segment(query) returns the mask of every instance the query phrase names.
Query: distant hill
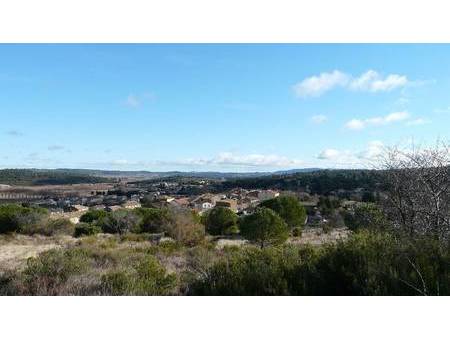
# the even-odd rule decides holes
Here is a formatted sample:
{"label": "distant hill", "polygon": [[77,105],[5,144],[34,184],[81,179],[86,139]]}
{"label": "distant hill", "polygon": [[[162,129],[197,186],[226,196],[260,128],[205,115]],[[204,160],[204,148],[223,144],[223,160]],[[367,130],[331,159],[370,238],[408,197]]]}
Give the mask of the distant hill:
{"label": "distant hill", "polygon": [[77,173],[69,171],[61,170],[28,169],[2,169],[0,172],[0,184],[16,186],[33,185],[49,185],[70,184],[93,183],[104,183],[113,181],[112,179],[105,177],[99,177],[85,173]]}
{"label": "distant hill", "polygon": [[147,180],[174,177],[199,178],[221,180],[252,178],[262,177],[276,175],[282,175],[317,171],[321,169],[316,168],[306,169],[296,169],[272,172],[246,172],[242,173],[224,172],[214,172],[210,171],[204,172],[197,172],[193,171],[189,172],[175,171],[161,172],[139,171],[101,170],[60,168],[62,169],[4,169],[0,170],[0,184],[17,185],[41,185],[64,184],[95,183],[111,182],[120,179]]}
{"label": "distant hill", "polygon": [[302,169],[295,169],[271,172],[223,172],[207,171],[203,172],[191,171],[186,172],[182,171],[153,172],[149,171],[130,171],[108,170],[73,169],[55,169],[56,171],[60,171],[77,174],[95,176],[99,177],[147,179],[171,177],[187,177],[211,179],[225,179],[236,178],[255,177],[268,176],[276,174],[291,174],[305,172],[311,172],[321,170],[320,168],[306,168]]}

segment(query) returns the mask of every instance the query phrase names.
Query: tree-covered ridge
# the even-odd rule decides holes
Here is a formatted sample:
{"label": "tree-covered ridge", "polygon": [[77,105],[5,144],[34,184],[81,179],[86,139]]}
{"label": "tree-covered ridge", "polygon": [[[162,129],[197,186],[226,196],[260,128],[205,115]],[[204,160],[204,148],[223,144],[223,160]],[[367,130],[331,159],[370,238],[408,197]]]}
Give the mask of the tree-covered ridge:
{"label": "tree-covered ridge", "polygon": [[48,185],[67,184],[98,183],[109,182],[112,180],[107,178],[94,176],[87,174],[74,173],[64,170],[54,170],[32,169],[2,169],[0,172],[0,184],[15,185]]}
{"label": "tree-covered ridge", "polygon": [[370,170],[352,170],[346,169],[344,170],[321,170],[312,172],[281,175],[276,175],[261,177],[229,180],[220,183],[220,187],[224,189],[229,189],[239,187],[246,189],[273,189],[299,191],[307,189],[312,193],[319,194],[326,194],[340,189],[349,190],[353,190],[359,188],[372,191],[380,187],[384,173],[382,171]]}

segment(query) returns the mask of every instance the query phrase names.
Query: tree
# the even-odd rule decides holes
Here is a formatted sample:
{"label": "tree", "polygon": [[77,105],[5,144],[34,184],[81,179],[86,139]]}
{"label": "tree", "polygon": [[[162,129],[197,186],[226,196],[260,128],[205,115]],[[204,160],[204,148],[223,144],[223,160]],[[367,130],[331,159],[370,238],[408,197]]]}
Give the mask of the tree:
{"label": "tree", "polygon": [[241,235],[248,240],[259,243],[260,247],[262,248],[268,244],[280,244],[286,241],[289,235],[289,230],[288,226],[285,222],[279,215],[269,208],[262,207],[257,209],[254,213],[243,218],[240,223]]}
{"label": "tree", "polygon": [[108,214],[108,217],[100,220],[99,223],[101,227],[103,232],[108,233],[114,233],[123,234],[131,231],[136,229],[139,225],[141,219],[136,213],[131,210],[121,209]]}
{"label": "tree", "polygon": [[293,196],[281,196],[276,198],[264,201],[259,206],[265,207],[271,209],[277,213],[291,228],[297,227],[301,227],[304,225],[306,218],[306,211],[304,207],[299,203],[298,199]]}
{"label": "tree", "polygon": [[138,208],[134,211],[143,218],[140,225],[140,231],[143,232],[154,233],[158,232],[163,231],[164,226],[167,225],[170,220],[169,213],[168,209],[144,208]]}
{"label": "tree", "polygon": [[383,206],[385,213],[395,229],[406,235],[430,235],[445,243],[450,239],[450,145],[443,143],[438,143],[435,147],[426,149],[416,148],[401,150],[397,148],[391,148],[386,150],[381,162],[381,167],[384,171],[385,177],[386,198],[383,199]]}
{"label": "tree", "polygon": [[354,210],[345,213],[344,216],[345,223],[349,229],[354,231],[362,229],[377,230],[381,230],[386,227],[387,221],[379,207],[375,204],[371,203],[361,203],[354,208]]}
{"label": "tree", "polygon": [[207,232],[213,235],[224,235],[231,227],[235,227],[237,223],[238,217],[233,211],[228,208],[220,207],[216,207],[207,213],[205,221],[206,229]]}

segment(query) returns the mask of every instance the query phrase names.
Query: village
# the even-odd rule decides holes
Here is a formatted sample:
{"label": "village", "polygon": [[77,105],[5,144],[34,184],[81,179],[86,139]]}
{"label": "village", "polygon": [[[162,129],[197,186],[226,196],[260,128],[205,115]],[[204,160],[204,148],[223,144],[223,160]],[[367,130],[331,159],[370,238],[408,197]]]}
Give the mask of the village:
{"label": "village", "polygon": [[[254,189],[234,188],[224,192],[207,192],[210,181],[202,179],[192,179],[187,182],[158,180],[144,184],[139,181],[129,181],[125,179],[115,183],[83,184],[44,186],[17,187],[6,185],[0,185],[0,203],[18,203],[37,206],[49,209],[51,219],[65,218],[77,225],[81,216],[89,210],[103,210],[109,212],[121,209],[135,209],[143,206],[157,208],[171,207],[189,209],[201,215],[216,207],[228,208],[240,216],[251,214],[259,204],[267,200],[283,195],[295,196],[306,209],[307,215],[305,222],[305,226],[317,226],[326,225],[335,215],[323,214],[323,203],[324,197],[304,191],[291,191],[267,189]],[[334,208],[350,210],[363,199],[364,192],[361,188],[350,192],[342,190],[334,192],[325,201],[333,201]]]}

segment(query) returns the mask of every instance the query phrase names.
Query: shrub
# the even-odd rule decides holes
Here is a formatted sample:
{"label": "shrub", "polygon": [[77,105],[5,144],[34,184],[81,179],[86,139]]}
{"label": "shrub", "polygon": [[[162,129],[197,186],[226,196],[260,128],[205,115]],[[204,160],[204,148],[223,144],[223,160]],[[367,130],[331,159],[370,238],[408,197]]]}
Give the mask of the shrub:
{"label": "shrub", "polygon": [[23,227],[21,233],[25,234],[30,235],[38,234],[46,236],[51,236],[63,234],[68,235],[72,235],[74,231],[75,226],[70,220],[63,218],[51,220],[46,221],[42,221],[38,223],[33,223]]}
{"label": "shrub", "polygon": [[301,205],[296,197],[292,196],[281,196],[276,198],[267,200],[261,203],[260,206],[268,208],[274,211],[287,223],[289,227],[301,227],[304,225],[306,218],[306,212],[305,208]]}
{"label": "shrub", "polygon": [[190,287],[190,294],[197,295],[287,295],[292,294],[288,283],[287,272],[295,265],[295,259],[291,259],[291,255],[285,253],[281,250],[274,248],[266,248],[261,250],[256,248],[247,247],[247,248],[228,250],[224,256],[204,273],[203,276],[193,283]]}
{"label": "shrub", "polygon": [[134,211],[141,217],[140,230],[142,232],[154,233],[163,231],[165,225],[169,224],[169,212],[167,209],[145,208],[138,208]]}
{"label": "shrub", "polygon": [[48,212],[46,209],[34,207],[25,207],[20,205],[14,204],[5,204],[0,206],[0,233],[19,232],[23,231],[27,231],[27,228],[30,228],[39,224],[45,222],[48,216]]}
{"label": "shrub", "polygon": [[258,243],[262,248],[268,244],[280,244],[286,241],[289,235],[288,225],[273,211],[267,208],[258,208],[253,214],[245,216],[240,223],[241,235],[248,240]]}
{"label": "shrub", "polygon": [[101,283],[101,289],[104,294],[117,296],[118,295],[167,295],[174,289],[175,285],[176,279],[174,274],[167,274],[165,268],[160,265],[156,258],[149,256],[137,264],[134,268],[135,269],[110,272],[102,276]]}
{"label": "shrub", "polygon": [[238,217],[233,211],[228,208],[220,207],[215,207],[206,214],[205,219],[206,230],[209,234],[214,235],[224,235],[228,229],[232,227],[236,227],[237,223]]}
{"label": "shrub", "polygon": [[357,205],[353,211],[349,211],[344,214],[344,220],[347,227],[352,230],[355,231],[362,229],[368,229],[375,230],[386,229],[387,221],[383,213],[376,204],[370,203],[362,203]]}
{"label": "shrub", "polygon": [[90,210],[88,211],[80,217],[80,222],[87,223],[91,223],[96,221],[101,220],[107,217],[108,215],[108,213],[106,211],[102,210]]}
{"label": "shrub", "polygon": [[136,213],[131,210],[121,209],[116,211],[109,213],[107,217],[103,218],[98,221],[98,224],[101,228],[103,232],[108,233],[113,233],[124,234],[131,231],[134,232],[139,232],[139,225],[141,221],[141,217]]}
{"label": "shrub", "polygon": [[205,229],[204,227],[190,210],[174,208],[170,210],[169,219],[169,223],[165,227],[165,232],[172,238],[184,244],[189,246],[193,246],[198,244],[204,239],[205,233]]}
{"label": "shrub", "polygon": [[94,224],[84,223],[80,223],[76,225],[74,232],[74,236],[77,237],[86,236],[90,236],[95,235],[101,232],[102,228]]}
{"label": "shrub", "polygon": [[80,274],[86,270],[88,265],[88,258],[82,250],[70,250],[54,249],[41,254],[36,258],[30,258],[27,262],[27,266],[23,272],[23,293],[31,295],[56,295],[61,294],[65,284],[69,278],[74,275]]}
{"label": "shrub", "polygon": [[450,295],[450,270],[447,265],[450,260],[450,247],[443,247],[434,239],[422,238],[413,242],[399,241],[390,234],[375,232],[361,231],[347,240],[317,248],[309,247],[297,247],[290,245],[277,248],[267,248],[260,250],[253,248],[236,248],[225,252],[224,256],[200,274],[190,287],[190,293],[198,295]]}

